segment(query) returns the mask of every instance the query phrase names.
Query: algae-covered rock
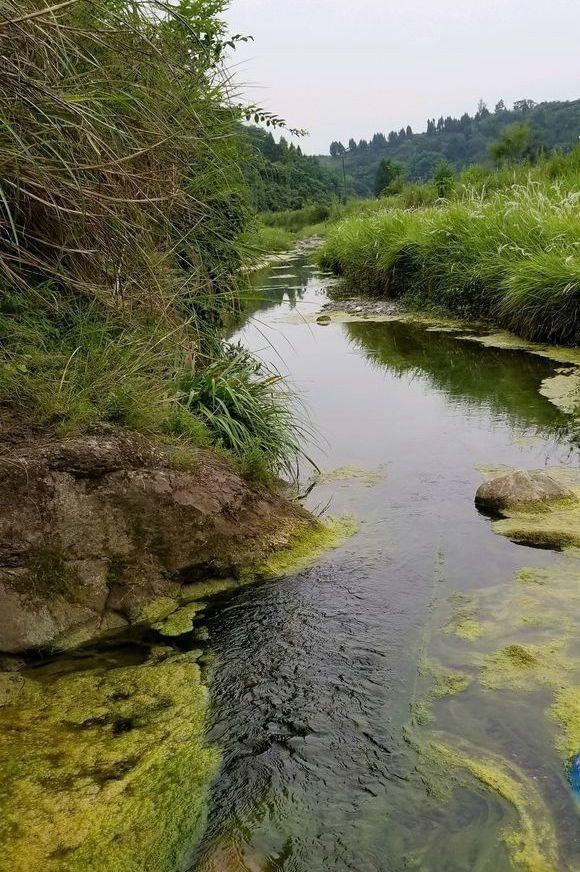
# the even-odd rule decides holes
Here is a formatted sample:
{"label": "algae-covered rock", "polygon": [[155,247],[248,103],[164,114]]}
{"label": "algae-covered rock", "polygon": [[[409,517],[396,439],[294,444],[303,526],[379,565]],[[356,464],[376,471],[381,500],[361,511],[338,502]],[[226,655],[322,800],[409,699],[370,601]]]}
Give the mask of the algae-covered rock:
{"label": "algae-covered rock", "polygon": [[577,502],[574,492],[545,472],[539,471],[516,470],[512,472],[496,477],[484,483],[478,489],[475,498],[476,505],[483,511],[494,513],[520,509],[524,509],[530,511],[541,510],[550,505],[567,502]]}
{"label": "algae-covered rock", "polygon": [[194,655],[182,654],[135,665],[101,668],[53,676],[44,668],[22,678],[18,694],[0,708],[0,872],[174,872],[204,825],[207,792],[218,763],[218,753],[205,744],[203,736],[207,696]]}
{"label": "algae-covered rock", "polygon": [[197,451],[194,463],[176,469],[171,460],[171,447],[153,446],[144,437],[111,429],[88,436],[54,441],[35,439],[17,449],[5,451],[0,459],[0,652],[18,653],[36,649],[67,649],[132,624],[156,624],[183,604],[182,590],[207,579],[249,577],[256,566],[270,562],[277,552],[294,549],[297,533],[321,533],[324,526],[281,492],[261,488],[246,481],[229,462],[211,451]]}

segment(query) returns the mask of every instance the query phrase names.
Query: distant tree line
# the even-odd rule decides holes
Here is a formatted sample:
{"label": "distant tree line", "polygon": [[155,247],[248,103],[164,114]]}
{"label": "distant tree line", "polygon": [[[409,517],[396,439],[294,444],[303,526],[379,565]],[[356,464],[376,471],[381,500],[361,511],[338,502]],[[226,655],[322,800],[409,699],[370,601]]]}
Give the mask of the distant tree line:
{"label": "distant tree line", "polygon": [[539,154],[551,152],[555,148],[568,149],[578,142],[580,134],[580,101],[534,103],[531,99],[521,99],[508,108],[503,100],[499,100],[492,111],[481,100],[473,116],[466,112],[458,118],[451,116],[427,119],[426,132],[414,133],[410,126],[391,131],[387,134],[378,132],[369,140],[351,138],[346,145],[339,141],[331,142],[330,157],[321,157],[322,163],[332,169],[339,176],[337,157],[345,156],[350,195],[371,196],[380,184],[379,169],[382,161],[388,160],[404,166],[404,172],[399,174],[399,181],[418,182],[432,180],[441,162],[448,163],[455,172],[473,163],[500,163],[516,159],[535,159]]}

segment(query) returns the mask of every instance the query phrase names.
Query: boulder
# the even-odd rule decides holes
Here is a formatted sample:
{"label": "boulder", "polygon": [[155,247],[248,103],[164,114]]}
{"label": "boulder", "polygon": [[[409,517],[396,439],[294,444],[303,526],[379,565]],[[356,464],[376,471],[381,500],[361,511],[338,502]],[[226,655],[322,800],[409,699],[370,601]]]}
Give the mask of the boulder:
{"label": "boulder", "polygon": [[546,472],[541,471],[516,470],[507,474],[502,474],[481,485],[477,491],[475,498],[476,506],[482,511],[496,513],[521,510],[526,511],[539,511],[552,505],[567,502],[575,502],[577,498],[571,490]]}
{"label": "boulder", "polygon": [[137,434],[107,431],[69,440],[43,440],[30,437],[24,447],[8,450],[0,458],[0,653],[23,653],[30,650],[70,648],[135,623],[146,623],[147,607],[156,601],[180,603],[182,589],[207,579],[237,578],[276,551],[287,548],[297,530],[320,527],[306,511],[282,494],[251,485],[230,463],[208,450],[192,451],[191,456],[173,458],[171,447],[154,445]]}

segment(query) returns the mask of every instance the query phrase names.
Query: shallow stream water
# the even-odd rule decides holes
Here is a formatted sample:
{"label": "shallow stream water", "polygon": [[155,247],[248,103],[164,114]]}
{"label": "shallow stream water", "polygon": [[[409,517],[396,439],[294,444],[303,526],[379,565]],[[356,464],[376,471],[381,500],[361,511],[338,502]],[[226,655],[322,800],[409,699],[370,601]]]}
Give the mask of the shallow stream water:
{"label": "shallow stream water", "polygon": [[316,512],[355,517],[359,531],[317,565],[285,580],[240,592],[207,613],[212,711],[210,739],[220,747],[224,760],[212,793],[208,831],[187,869],[387,872],[411,869],[439,872],[580,869],[579,810],[567,780],[565,760],[557,745],[560,727],[549,711],[553,689],[547,682],[522,689],[481,680],[485,657],[510,643],[552,644],[572,658],[567,675],[578,684],[578,599],[568,603],[559,587],[531,591],[515,579],[522,567],[578,572],[576,557],[523,547],[498,535],[474,506],[474,494],[489,468],[578,465],[578,453],[568,434],[568,419],[538,392],[542,380],[554,374],[557,364],[527,353],[487,348],[453,335],[402,322],[316,324],[310,316],[326,301],[325,279],[301,257],[257,275],[248,298],[249,318],[235,338],[279,368],[301,395],[317,435],[308,451],[325,474],[308,495],[307,506]]}

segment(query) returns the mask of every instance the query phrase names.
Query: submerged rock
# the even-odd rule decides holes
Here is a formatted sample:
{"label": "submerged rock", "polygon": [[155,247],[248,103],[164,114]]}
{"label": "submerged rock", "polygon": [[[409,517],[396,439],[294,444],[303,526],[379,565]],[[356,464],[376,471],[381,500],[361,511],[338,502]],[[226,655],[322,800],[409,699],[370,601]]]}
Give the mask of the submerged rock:
{"label": "submerged rock", "polygon": [[547,506],[568,501],[575,502],[577,497],[570,489],[545,472],[539,471],[516,470],[507,474],[500,475],[481,485],[477,491],[475,498],[475,503],[479,509],[493,513],[520,509],[533,511],[542,509]]}
{"label": "submerged rock", "polygon": [[[67,649],[136,623],[157,624],[192,599],[191,588],[211,578],[219,588],[219,579],[247,580],[264,564],[268,572],[273,556],[295,550],[297,542],[328,538],[325,527],[283,494],[261,489],[247,482],[227,461],[210,451],[196,451],[187,466],[172,464],[171,448],[156,446],[137,434],[106,431],[87,437],[56,441],[29,440],[25,449],[6,451],[0,460],[0,653],[17,653],[35,649]],[[191,621],[181,622],[190,629]]]}

